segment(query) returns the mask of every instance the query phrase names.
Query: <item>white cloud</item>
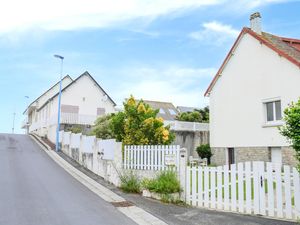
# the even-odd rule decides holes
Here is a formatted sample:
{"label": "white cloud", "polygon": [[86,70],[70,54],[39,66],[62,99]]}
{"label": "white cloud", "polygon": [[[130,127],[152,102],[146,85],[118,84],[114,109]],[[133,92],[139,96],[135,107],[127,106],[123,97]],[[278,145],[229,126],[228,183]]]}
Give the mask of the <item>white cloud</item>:
{"label": "white cloud", "polygon": [[123,70],[123,73],[128,74],[133,74],[129,80],[131,82],[122,82],[121,87],[119,85],[118,90],[113,90],[114,96],[119,104],[127,97],[131,94],[137,98],[141,98],[147,100],[154,100],[171,102],[176,105],[180,105],[202,107],[208,104],[208,100],[203,95],[209,83],[216,71],[214,68],[192,68],[173,66],[165,66],[164,68],[142,67],[133,69]]}
{"label": "white cloud", "polygon": [[189,34],[189,37],[196,40],[203,41],[206,43],[209,43],[218,45],[222,44],[227,41],[233,39],[237,37],[239,33],[239,30],[234,29],[232,26],[228,25],[215,21],[210,21],[212,22],[207,22],[202,24],[203,29],[199,31],[196,31]]}
{"label": "white cloud", "polygon": [[133,19],[142,18],[153,19],[159,16],[182,10],[194,9],[196,7],[218,4],[219,0],[132,0],[53,0],[49,1],[31,0],[22,1],[18,0],[11,0],[9,1],[2,1],[0,11],[0,32],[6,32],[14,30],[22,30],[30,28],[56,29],[64,29],[62,30],[75,29],[89,27],[103,27],[110,26],[116,23]]}
{"label": "white cloud", "polygon": [[246,0],[238,0],[240,1],[235,1],[236,5],[235,3],[233,6],[235,9],[237,5],[240,9],[244,9],[243,8],[247,10],[248,8],[249,10],[260,7],[264,5],[280,3],[284,3],[296,1],[300,1],[298,0],[250,0],[252,1]]}
{"label": "white cloud", "polygon": [[217,5],[224,8],[232,13],[232,9],[238,9],[241,11],[252,9],[268,4],[296,1],[298,0],[240,0],[236,1],[230,0],[74,0],[25,0],[10,0],[1,2],[0,15],[0,33],[18,30],[26,30],[30,28],[38,28],[54,30],[58,29],[63,30],[77,29],[89,27],[107,27],[134,19],[138,22],[143,20],[150,22],[159,16],[173,13],[184,12],[187,10],[192,10],[198,7],[211,6]]}

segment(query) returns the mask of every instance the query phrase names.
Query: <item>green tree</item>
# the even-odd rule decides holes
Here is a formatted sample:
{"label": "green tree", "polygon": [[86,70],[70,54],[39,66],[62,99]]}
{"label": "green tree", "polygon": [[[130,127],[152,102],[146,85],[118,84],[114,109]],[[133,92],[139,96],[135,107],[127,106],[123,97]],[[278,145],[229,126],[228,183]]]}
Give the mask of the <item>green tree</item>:
{"label": "green tree", "polygon": [[166,144],[170,144],[175,138],[174,134],[169,131],[169,126],[164,127],[163,118],[156,118],[159,110],[154,110],[147,104],[145,104],[141,99],[138,103],[132,96],[124,103],[124,111],[118,113],[112,118],[111,123],[111,129],[115,136],[118,141],[122,141],[124,144],[131,145],[147,145]]}
{"label": "green tree", "polygon": [[115,136],[111,128],[111,121],[114,116],[114,114],[109,114],[98,118],[97,119],[94,126],[92,128],[92,132],[91,130],[90,135],[94,135],[98,138],[104,139],[108,139],[115,138]]}
{"label": "green tree", "polygon": [[298,169],[300,172],[300,98],[297,103],[292,102],[284,111],[284,117],[285,125],[284,125],[280,128],[280,133],[288,139],[291,144],[291,146],[295,149],[296,153],[295,157],[298,161]]}
{"label": "green tree", "polygon": [[198,109],[194,110],[197,111],[201,114],[202,120],[201,122],[209,122],[209,107],[207,106],[202,109]]}
{"label": "green tree", "polygon": [[208,106],[202,109],[197,109],[192,112],[186,112],[180,113],[180,114],[176,116],[176,119],[180,121],[195,122],[209,122],[209,110]]}
{"label": "green tree", "polygon": [[196,122],[202,122],[202,117],[200,113],[196,111],[192,111],[194,112],[186,112],[180,113],[177,117],[177,119],[181,121]]}
{"label": "green tree", "polygon": [[209,144],[203,144],[199,146],[196,148],[197,154],[198,152],[199,157],[203,159],[203,158],[207,158],[207,161],[209,165],[210,163],[210,159],[213,154],[212,155],[211,149]]}

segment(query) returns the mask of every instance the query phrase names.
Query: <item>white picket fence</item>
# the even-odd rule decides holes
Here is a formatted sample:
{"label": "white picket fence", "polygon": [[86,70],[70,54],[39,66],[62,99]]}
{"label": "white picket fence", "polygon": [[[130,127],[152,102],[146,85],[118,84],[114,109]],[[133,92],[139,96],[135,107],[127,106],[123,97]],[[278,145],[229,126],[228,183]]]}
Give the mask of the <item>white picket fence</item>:
{"label": "white picket fence", "polygon": [[194,206],[243,213],[250,214],[255,214],[273,217],[297,220],[300,216],[300,187],[299,174],[297,170],[288,166],[283,166],[283,172],[281,166],[270,163],[258,162],[248,162],[244,163],[232,164],[229,169],[228,165],[220,167],[192,167],[188,166],[187,170],[186,195],[187,203]]}
{"label": "white picket fence", "polygon": [[179,157],[180,145],[157,145],[153,146],[149,145],[128,145],[130,146],[125,146],[124,150],[123,163],[123,169],[146,170],[165,170],[170,168],[174,168],[178,170],[179,166]]}

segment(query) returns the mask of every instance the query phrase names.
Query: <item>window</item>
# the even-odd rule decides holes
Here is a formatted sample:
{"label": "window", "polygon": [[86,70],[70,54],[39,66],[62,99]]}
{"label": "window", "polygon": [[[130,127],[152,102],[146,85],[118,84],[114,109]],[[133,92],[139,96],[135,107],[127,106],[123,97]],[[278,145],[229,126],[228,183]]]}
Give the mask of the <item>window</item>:
{"label": "window", "polygon": [[268,102],[265,103],[266,111],[266,120],[267,122],[278,121],[282,119],[281,110],[281,101],[279,100],[276,101]]}
{"label": "window", "polygon": [[165,113],[164,109],[160,108],[159,111],[160,114],[165,114]]}
{"label": "window", "polygon": [[105,108],[97,108],[97,116],[101,116],[105,115]]}
{"label": "window", "polygon": [[177,115],[177,112],[173,109],[169,109],[170,114],[173,115]]}

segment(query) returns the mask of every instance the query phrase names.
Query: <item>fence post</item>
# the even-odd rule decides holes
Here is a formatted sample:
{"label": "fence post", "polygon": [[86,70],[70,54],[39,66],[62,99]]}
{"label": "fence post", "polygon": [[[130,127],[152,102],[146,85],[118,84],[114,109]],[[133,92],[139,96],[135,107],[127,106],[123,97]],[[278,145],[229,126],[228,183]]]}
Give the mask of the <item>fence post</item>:
{"label": "fence post", "polygon": [[98,150],[99,152],[98,143],[98,139],[96,138],[94,139],[93,150],[93,157],[92,170],[96,175],[98,171],[97,172],[98,168]]}
{"label": "fence post", "polygon": [[186,179],[187,161],[187,150],[186,148],[182,148],[179,153],[180,157],[179,162],[179,179],[182,191],[181,196],[181,200],[185,202],[186,200],[186,185],[190,185],[189,184],[189,181],[188,184],[187,184]]}
{"label": "fence post", "polygon": [[81,166],[82,164],[82,150],[84,146],[84,142],[83,144],[84,140],[83,142],[84,138],[83,139],[84,135],[81,135],[80,138],[80,146],[78,150],[78,161]]}

